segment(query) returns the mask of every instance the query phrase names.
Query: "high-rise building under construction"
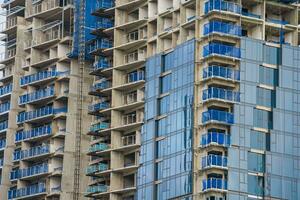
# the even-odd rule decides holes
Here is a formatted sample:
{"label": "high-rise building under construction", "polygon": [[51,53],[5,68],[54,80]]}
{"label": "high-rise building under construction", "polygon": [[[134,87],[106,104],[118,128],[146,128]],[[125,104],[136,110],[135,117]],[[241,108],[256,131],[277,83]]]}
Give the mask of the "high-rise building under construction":
{"label": "high-rise building under construction", "polygon": [[294,0],[101,0],[4,0],[2,14],[7,17],[1,29],[5,51],[0,61],[2,75],[0,93],[0,200],[42,200],[81,200],[85,199],[120,200],[250,200],[258,199],[275,200],[285,199],[290,200],[300,199],[300,4]]}

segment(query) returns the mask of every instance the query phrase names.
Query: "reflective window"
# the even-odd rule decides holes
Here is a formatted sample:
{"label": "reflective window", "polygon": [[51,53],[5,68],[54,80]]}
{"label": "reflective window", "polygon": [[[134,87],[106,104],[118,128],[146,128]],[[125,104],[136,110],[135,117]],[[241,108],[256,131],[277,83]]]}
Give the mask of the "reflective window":
{"label": "reflective window", "polygon": [[171,74],[168,74],[168,75],[161,77],[161,81],[160,82],[161,84],[160,93],[163,94],[170,91],[171,89],[171,78],[172,78]]}
{"label": "reflective window", "polygon": [[259,176],[249,175],[248,176],[248,193],[254,195],[259,196],[263,196],[264,192],[264,178]]}
{"label": "reflective window", "polygon": [[272,129],[273,125],[273,121],[272,112],[267,111],[258,109],[254,109],[253,115],[254,114],[253,118],[254,126],[259,128]]}
{"label": "reflective window", "polygon": [[276,86],[278,85],[278,70],[276,69],[274,69],[266,67],[260,66],[259,69],[259,83],[267,85]]}
{"label": "reflective window", "polygon": [[270,134],[257,131],[251,130],[250,141],[250,147],[254,149],[263,150],[271,151],[270,150]]}
{"label": "reflective window", "polygon": [[263,173],[265,170],[265,158],[263,154],[260,154],[252,152],[248,152],[248,170],[252,172],[259,172]]}
{"label": "reflective window", "polygon": [[257,104],[262,106],[271,107],[275,107],[276,104],[275,103],[276,100],[275,91],[262,88],[258,87],[257,90]]}
{"label": "reflective window", "polygon": [[174,54],[172,53],[168,53],[170,54],[163,55],[162,58],[162,71],[165,72],[169,70],[173,67],[174,63]]}
{"label": "reflective window", "polygon": [[264,62],[270,64],[278,65],[281,64],[281,52],[280,48],[269,46],[265,45],[264,48]]}
{"label": "reflective window", "polygon": [[169,101],[170,97],[169,99],[170,96],[169,95],[164,97],[160,99],[159,100],[159,111],[160,115],[167,113],[169,111],[170,99]]}

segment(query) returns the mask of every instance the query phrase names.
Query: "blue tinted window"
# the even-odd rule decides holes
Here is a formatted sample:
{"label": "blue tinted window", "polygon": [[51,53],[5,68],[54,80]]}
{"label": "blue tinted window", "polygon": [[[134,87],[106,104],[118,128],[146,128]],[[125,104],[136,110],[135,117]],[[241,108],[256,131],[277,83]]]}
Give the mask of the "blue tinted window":
{"label": "blue tinted window", "polygon": [[275,107],[276,104],[275,103],[276,98],[275,93],[275,91],[262,88],[258,87],[257,90],[257,104],[262,106],[271,107]]}
{"label": "blue tinted window", "polygon": [[248,152],[248,170],[252,172],[259,172],[263,173],[265,170],[265,164],[264,155],[262,154],[260,154],[252,152]]}
{"label": "blue tinted window", "polygon": [[273,121],[272,112],[266,111],[264,110],[254,109],[253,116],[254,114],[253,118],[254,126],[256,127],[268,129],[272,129],[273,125]]}
{"label": "blue tinted window", "polygon": [[170,103],[169,96],[170,95],[166,96],[160,99],[159,102],[159,111],[160,115],[165,114],[169,111]]}
{"label": "blue tinted window", "polygon": [[248,193],[254,195],[259,196],[263,196],[264,192],[264,178],[259,176],[249,175],[248,176]]}
{"label": "blue tinted window", "polygon": [[251,130],[250,141],[250,146],[251,148],[261,150],[265,150],[269,151],[270,149],[270,134],[267,134],[262,132]]}
{"label": "blue tinted window", "polygon": [[162,60],[163,64],[162,62],[162,71],[164,72],[169,70],[173,67],[174,63],[173,53],[168,53],[170,54],[163,55]]}
{"label": "blue tinted window", "polygon": [[270,64],[278,65],[281,64],[281,52],[280,48],[270,46],[266,46],[265,44],[264,49],[264,62]]}
{"label": "blue tinted window", "polygon": [[167,75],[162,77],[161,80],[161,91],[160,89],[161,94],[165,93],[170,91],[171,87],[171,74],[169,74]]}
{"label": "blue tinted window", "polygon": [[278,70],[276,69],[274,69],[266,67],[260,66],[259,71],[259,83],[267,85],[276,86],[278,85]]}

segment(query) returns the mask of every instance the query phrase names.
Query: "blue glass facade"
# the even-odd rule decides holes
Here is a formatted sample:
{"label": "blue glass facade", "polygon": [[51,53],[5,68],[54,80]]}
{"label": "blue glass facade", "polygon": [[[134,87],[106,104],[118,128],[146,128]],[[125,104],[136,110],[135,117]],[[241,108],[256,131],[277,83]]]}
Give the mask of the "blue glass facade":
{"label": "blue glass facade", "polygon": [[300,109],[300,48],[287,45],[282,45],[281,47],[267,46],[263,41],[246,38],[241,38],[241,51],[240,104],[235,104],[234,109],[235,124],[231,128],[231,146],[228,152],[228,199],[233,200],[240,200],[253,199],[259,197],[263,199],[300,199],[299,155],[300,127],[299,113]]}
{"label": "blue glass facade", "polygon": [[163,55],[159,54],[148,59],[146,64],[145,109],[145,122],[141,137],[142,142],[140,162],[141,165],[138,171],[137,190],[137,199],[142,200],[146,200],[153,199],[162,200],[174,198],[185,199],[191,199],[190,195],[192,192],[192,156],[193,124],[194,70],[195,60],[194,56],[195,44],[195,40],[190,40],[178,46],[170,53]]}

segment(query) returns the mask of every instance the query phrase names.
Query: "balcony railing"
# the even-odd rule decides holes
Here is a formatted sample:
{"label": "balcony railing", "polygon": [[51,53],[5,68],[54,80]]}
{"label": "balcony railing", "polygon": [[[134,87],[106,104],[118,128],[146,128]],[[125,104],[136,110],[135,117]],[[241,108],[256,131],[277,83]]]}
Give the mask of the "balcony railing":
{"label": "balcony railing", "polygon": [[45,12],[52,9],[59,7],[60,7],[60,0],[45,0],[47,1],[43,1],[39,3],[33,4],[32,8],[28,14],[28,16],[40,14],[39,13]]}
{"label": "balcony railing", "polygon": [[7,129],[8,127],[8,120],[0,122],[0,131],[3,131]]}
{"label": "balcony railing", "polygon": [[275,19],[269,18],[267,18],[266,21],[272,23],[279,24],[280,25],[284,25],[289,24],[289,22],[284,20]]}
{"label": "balcony railing", "polygon": [[223,179],[215,178],[208,178],[210,179],[206,179],[202,181],[202,191],[213,190],[227,190],[228,186],[227,180]]}
{"label": "balcony railing", "polygon": [[131,135],[127,136],[123,136],[122,138],[122,142],[123,146],[127,146],[136,144],[136,135]]}
{"label": "balcony railing", "polygon": [[219,43],[211,43],[203,47],[203,57],[206,57],[210,55],[215,54],[232,57],[239,58],[241,57],[241,52],[240,48],[239,48],[232,46],[226,45]]}
{"label": "balcony railing", "polygon": [[89,45],[89,53],[91,53],[99,49],[104,49],[111,48],[112,46],[112,41],[108,39],[104,38],[100,39],[99,39],[92,41]]}
{"label": "balcony railing", "polygon": [[114,26],[114,21],[112,19],[103,17],[98,17],[97,20],[92,28],[99,29],[106,29],[110,28]]}
{"label": "balcony railing", "polygon": [[225,89],[221,88],[211,87],[210,88],[203,90],[202,96],[202,100],[205,101],[212,99],[218,99],[226,101],[236,102],[240,102],[240,92],[237,92],[230,90]]}
{"label": "balcony railing", "polygon": [[45,183],[39,183],[37,184],[31,185],[23,188],[10,190],[8,192],[8,199],[14,199],[28,196],[32,196],[47,192],[46,191],[46,188]]}
{"label": "balcony railing", "polygon": [[242,11],[242,15],[245,16],[253,18],[261,19],[261,15],[256,14],[248,12],[246,12]]}
{"label": "balcony railing", "polygon": [[93,92],[96,92],[98,90],[102,90],[107,89],[111,87],[111,82],[106,80],[101,82],[100,82],[93,85],[90,90]]}
{"label": "balcony railing", "polygon": [[6,31],[7,30],[11,28],[16,26],[18,21],[17,18],[17,16],[9,16],[11,17],[7,17],[6,20],[7,21],[5,21],[0,24],[0,32]]}
{"label": "balcony railing", "polygon": [[95,152],[108,150],[110,147],[110,145],[105,143],[100,143],[96,144],[92,146],[89,148],[89,152]]}
{"label": "balcony railing", "polygon": [[49,145],[44,145],[40,146],[36,146],[31,148],[27,150],[23,150],[15,151],[13,155],[13,160],[16,161],[34,157],[44,155],[50,153],[50,149]]}
{"label": "balcony railing", "polygon": [[0,89],[0,96],[3,96],[12,92],[13,85],[11,84],[7,84],[9,85],[2,86]]}
{"label": "balcony railing", "polygon": [[90,131],[93,132],[95,132],[103,130],[110,128],[110,123],[105,122],[102,122],[95,124],[90,127]]}
{"label": "balcony railing", "polygon": [[3,167],[4,163],[4,159],[2,157],[0,160],[0,167]]}
{"label": "balcony railing", "polygon": [[0,150],[5,148],[6,144],[6,140],[5,139],[1,139],[0,142]]}
{"label": "balcony railing", "polygon": [[26,94],[19,97],[19,105],[21,105],[32,102],[44,99],[50,97],[54,96],[54,86],[52,86],[47,88],[39,90],[38,90],[35,92]]}
{"label": "balcony railing", "polygon": [[208,34],[216,32],[221,33],[237,36],[241,36],[242,34],[242,30],[241,26],[236,25],[232,23],[227,23],[219,21],[212,21],[204,25],[204,35],[208,35]]}
{"label": "balcony railing", "polygon": [[209,132],[206,134],[202,135],[201,140],[201,146],[204,147],[208,146],[209,145],[218,145],[228,147],[230,146],[230,136],[224,133],[218,132]]}
{"label": "balcony railing", "polygon": [[242,9],[241,10],[241,6],[239,4],[222,0],[208,0],[205,4],[204,10],[205,14],[209,13],[211,11],[224,11],[233,13],[240,14]]}
{"label": "balcony railing", "polygon": [[94,112],[102,110],[107,109],[110,107],[110,103],[106,102],[100,102],[102,103],[93,104],[95,105],[90,105],[88,108],[89,112]]}
{"label": "balcony railing", "polygon": [[217,167],[226,168],[227,166],[228,161],[227,157],[218,155],[214,155],[210,154],[212,155],[208,155],[202,158],[202,169],[204,168],[213,167]]}
{"label": "balcony railing", "polygon": [[136,113],[131,113],[133,114],[130,114],[123,116],[123,125],[127,125],[135,123],[141,122],[142,120],[139,114],[138,116]]}
{"label": "balcony railing", "polygon": [[38,175],[42,174],[47,173],[49,172],[49,168],[47,163],[42,163],[44,164],[41,164],[29,167],[24,169],[20,169],[12,171],[10,175],[10,179],[13,180],[19,179],[32,176]]}
{"label": "balcony railing", "polygon": [[100,70],[102,70],[107,69],[112,67],[110,66],[112,66],[110,61],[106,58],[105,57],[101,57],[100,59],[94,62],[93,67],[93,71]]}
{"label": "balcony railing", "polygon": [[51,106],[47,106],[43,107],[33,111],[19,113],[17,117],[17,123],[21,123],[32,120],[43,117],[60,113],[64,113],[67,112],[67,107],[57,108],[55,109]]}
{"label": "balcony railing", "polygon": [[91,174],[96,172],[100,172],[108,170],[108,164],[102,163],[98,163],[100,164],[93,165],[88,167],[86,171],[86,174]]}
{"label": "balcony railing", "polygon": [[87,193],[103,193],[108,191],[109,187],[105,185],[97,185],[93,186],[89,186],[87,190]]}
{"label": "balcony railing", "polygon": [[127,93],[124,97],[124,101],[123,99],[125,105],[130,104],[137,102],[137,92],[132,92],[128,94]]}
{"label": "balcony railing", "polygon": [[59,76],[61,76],[65,75],[69,73],[69,71],[62,72],[54,71],[43,71],[35,74],[29,75],[22,77],[21,77],[20,81],[20,85],[23,86],[36,82],[51,78]]}
{"label": "balcony railing", "polygon": [[6,49],[4,53],[3,51],[0,55],[0,61],[8,60],[9,59],[15,57],[16,53],[16,49],[15,47],[7,49],[8,48],[6,45]]}
{"label": "balcony railing", "polygon": [[10,110],[10,102],[5,102],[7,103],[0,104],[0,114],[4,113]]}
{"label": "balcony railing", "polygon": [[47,135],[49,135],[53,132],[52,131],[51,125],[46,125],[44,126],[39,127],[26,131],[18,131],[16,134],[15,138],[15,142],[25,141],[28,140],[39,137]]}
{"label": "balcony railing", "polygon": [[219,66],[210,66],[208,67],[203,69],[203,79],[211,78],[216,77],[222,78],[223,79],[234,80],[239,81],[240,79],[240,71],[231,69],[231,68]]}
{"label": "balcony railing", "polygon": [[127,79],[127,83],[136,82],[142,80],[146,79],[145,78],[144,73],[144,71],[134,71],[136,72],[129,73]]}
{"label": "balcony railing", "polygon": [[114,1],[110,0],[98,0],[96,1],[96,5],[93,9],[92,7],[92,12],[97,12],[99,10],[103,10],[108,9],[114,7]]}
{"label": "balcony railing", "polygon": [[234,122],[234,116],[233,114],[228,112],[222,111],[211,109],[207,111],[202,113],[202,123],[216,122],[218,123],[233,124]]}

